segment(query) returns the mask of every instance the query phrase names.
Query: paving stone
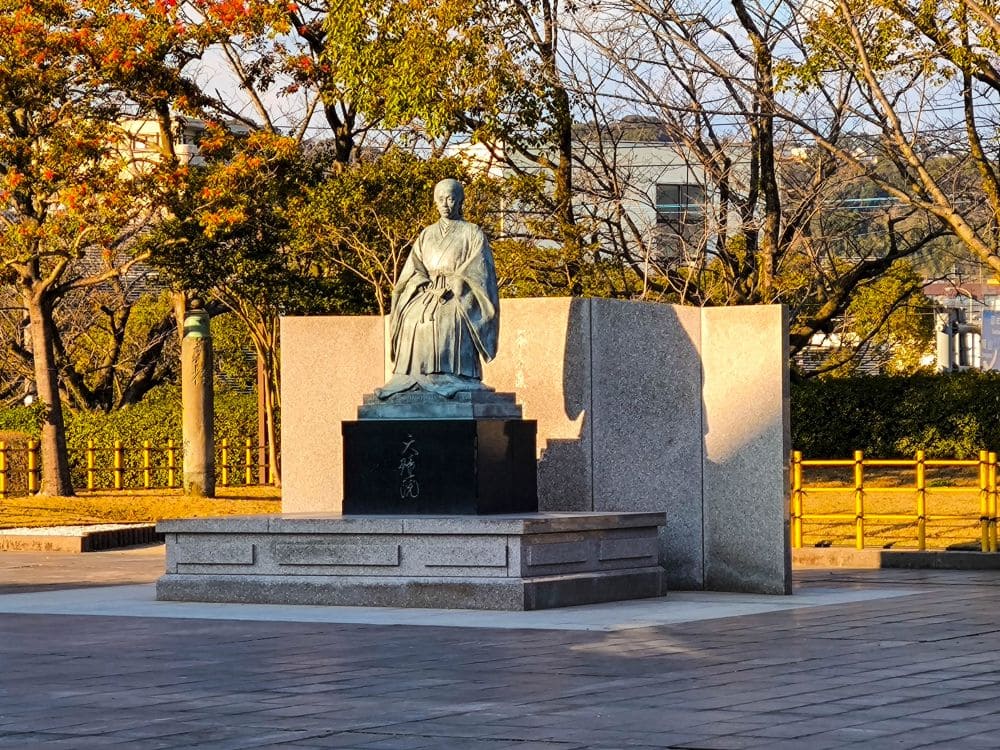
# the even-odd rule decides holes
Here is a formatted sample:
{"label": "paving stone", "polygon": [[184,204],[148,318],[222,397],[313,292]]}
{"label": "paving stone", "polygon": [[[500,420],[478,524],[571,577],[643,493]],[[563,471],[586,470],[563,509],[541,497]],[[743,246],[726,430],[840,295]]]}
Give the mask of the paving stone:
{"label": "paving stone", "polygon": [[[0,615],[0,748],[209,748],[365,748],[369,750],[568,750],[608,748],[726,748],[896,750],[923,748],[996,748],[1000,725],[1000,622],[1000,572],[977,571],[814,571],[798,575],[797,586],[905,588],[909,596],[612,632],[507,630],[483,628],[41,615]],[[28,580],[9,588],[4,580],[0,596],[33,586]]]}

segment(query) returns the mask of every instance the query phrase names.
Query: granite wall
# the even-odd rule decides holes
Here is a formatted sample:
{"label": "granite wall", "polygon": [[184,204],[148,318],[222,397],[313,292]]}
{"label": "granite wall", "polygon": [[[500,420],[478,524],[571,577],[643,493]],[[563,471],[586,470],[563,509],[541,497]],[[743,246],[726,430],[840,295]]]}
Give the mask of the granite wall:
{"label": "granite wall", "polygon": [[[671,588],[780,593],[791,592],[787,485],[788,421],[787,318],[781,306],[700,309],[605,299],[503,299],[500,354],[485,370],[485,382],[500,391],[515,392],[527,418],[538,420],[538,477],[540,509],[556,511],[666,511],[669,520],[661,538],[661,552]],[[342,496],[340,420],[354,419],[361,396],[382,384],[386,370],[384,325],[380,318],[308,318],[282,320],[282,399],[283,509],[287,512],[338,512]]]}

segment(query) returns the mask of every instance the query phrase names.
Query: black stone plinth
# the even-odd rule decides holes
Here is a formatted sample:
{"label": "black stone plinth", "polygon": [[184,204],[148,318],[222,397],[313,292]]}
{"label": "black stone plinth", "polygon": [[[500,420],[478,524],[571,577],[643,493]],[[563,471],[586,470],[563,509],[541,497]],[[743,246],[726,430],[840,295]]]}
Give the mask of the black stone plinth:
{"label": "black stone plinth", "polygon": [[342,426],[344,445],[344,514],[447,514],[476,515],[538,512],[535,457],[536,421],[523,419],[405,420],[347,420]]}

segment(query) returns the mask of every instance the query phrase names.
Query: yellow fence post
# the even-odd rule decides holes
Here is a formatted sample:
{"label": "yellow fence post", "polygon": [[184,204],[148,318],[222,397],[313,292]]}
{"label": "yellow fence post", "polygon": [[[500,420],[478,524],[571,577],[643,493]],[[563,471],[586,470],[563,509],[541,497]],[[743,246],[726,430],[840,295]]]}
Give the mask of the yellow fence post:
{"label": "yellow fence post", "polygon": [[229,486],[230,479],[229,472],[229,452],[228,439],[223,438],[221,442],[221,486]]}
{"label": "yellow fence post", "polygon": [[151,459],[151,442],[148,440],[144,440],[143,443],[142,460],[143,464],[143,484],[145,489],[150,489],[152,486],[152,477],[151,468],[152,464]]}
{"label": "yellow fence post", "polygon": [[979,486],[980,508],[981,546],[981,551],[985,552],[989,551],[990,544],[989,529],[989,470],[988,459],[989,455],[987,451],[981,450],[979,453],[979,462],[978,466],[979,472],[978,482]]}
{"label": "yellow fence post", "polygon": [[926,474],[925,451],[919,449],[916,454],[916,464],[915,468],[916,474],[917,506],[917,516],[918,550],[923,551],[926,549]]}
{"label": "yellow fence post", "polygon": [[802,515],[803,511],[802,468],[802,451],[792,451],[792,544],[794,548],[801,548],[803,543]]}
{"label": "yellow fence post", "polygon": [[988,505],[989,527],[989,551],[994,553],[998,552],[997,526],[997,495],[998,491],[997,484],[997,452],[989,452],[987,457],[988,463],[988,491],[989,501]]}
{"label": "yellow fence post", "polygon": [[0,499],[6,498],[8,491],[8,448],[6,442],[0,440]]}
{"label": "yellow fence post", "polygon": [[27,489],[29,493],[37,493],[39,490],[39,479],[38,475],[39,465],[39,460],[38,451],[39,447],[38,442],[32,439],[27,442]]}
{"label": "yellow fence post", "polygon": [[247,438],[245,442],[245,485],[253,485],[253,446],[252,439]]}
{"label": "yellow fence post", "polygon": [[88,491],[95,490],[95,478],[96,456],[95,445],[93,439],[88,439],[86,454],[86,482]]}
{"label": "yellow fence post", "polygon": [[115,490],[123,490],[123,476],[124,472],[123,467],[123,448],[120,440],[115,440],[113,450],[113,486]]}
{"label": "yellow fence post", "polygon": [[855,507],[856,527],[856,549],[864,549],[864,484],[863,451],[854,451],[854,458]]}
{"label": "yellow fence post", "polygon": [[167,484],[168,488],[173,489],[176,485],[176,451],[173,439],[168,439],[166,452],[167,466]]}

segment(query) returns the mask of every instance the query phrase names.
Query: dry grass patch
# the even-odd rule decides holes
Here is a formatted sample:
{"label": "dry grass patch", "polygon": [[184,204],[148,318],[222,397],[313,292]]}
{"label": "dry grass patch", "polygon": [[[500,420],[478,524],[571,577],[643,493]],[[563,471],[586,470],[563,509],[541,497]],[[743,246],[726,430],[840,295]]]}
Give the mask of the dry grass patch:
{"label": "dry grass patch", "polygon": [[212,499],[188,498],[178,491],[148,490],[112,493],[102,492],[82,492],[74,497],[14,497],[0,500],[0,528],[54,526],[105,523],[153,523],[162,519],[213,516],[280,513],[280,489],[271,487],[229,487],[217,489],[219,497]]}
{"label": "dry grass patch", "polygon": [[[978,467],[927,467],[926,536],[928,549],[977,549],[981,537]],[[914,471],[904,469],[876,467],[866,468],[864,483],[865,547],[878,548],[917,549],[917,496]],[[823,468],[805,467],[803,513],[806,517],[803,526],[803,546],[855,546],[855,503],[852,467]],[[808,520],[811,515],[843,515],[849,518],[834,520]],[[894,516],[907,518],[878,519],[878,516]]]}

